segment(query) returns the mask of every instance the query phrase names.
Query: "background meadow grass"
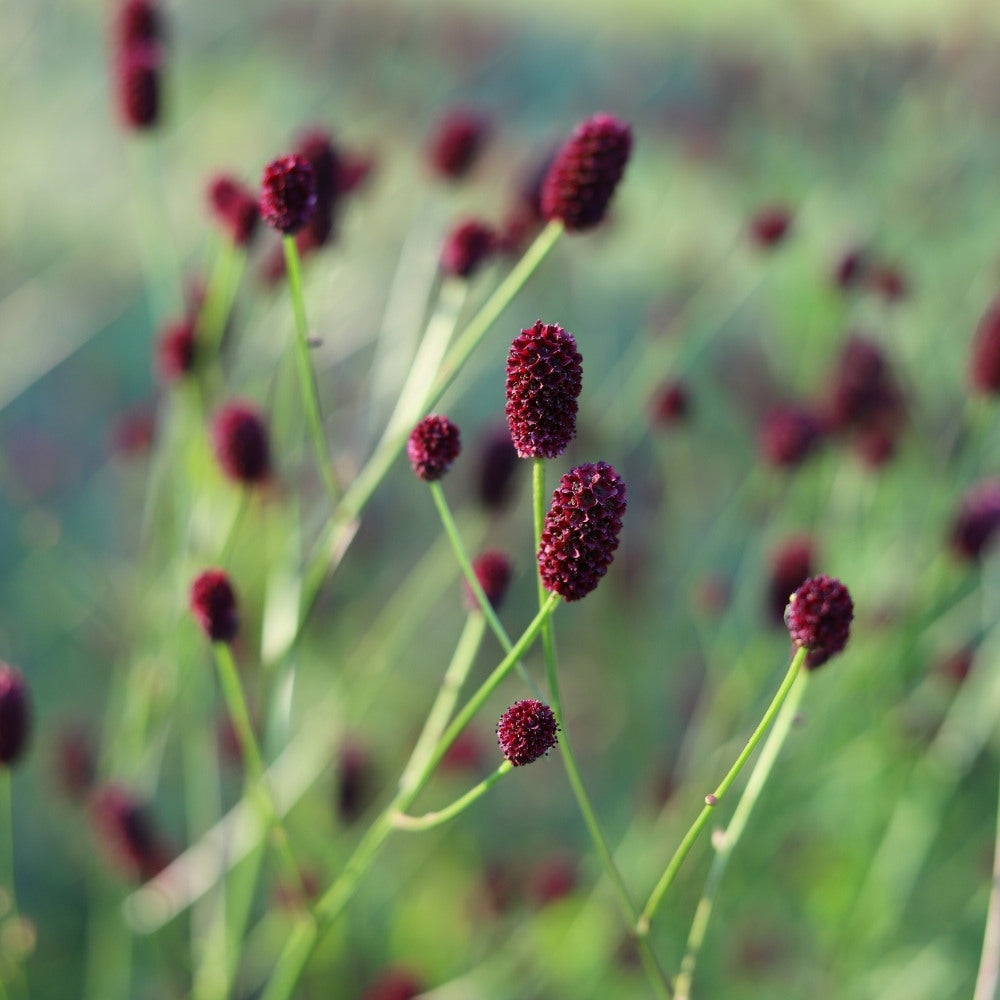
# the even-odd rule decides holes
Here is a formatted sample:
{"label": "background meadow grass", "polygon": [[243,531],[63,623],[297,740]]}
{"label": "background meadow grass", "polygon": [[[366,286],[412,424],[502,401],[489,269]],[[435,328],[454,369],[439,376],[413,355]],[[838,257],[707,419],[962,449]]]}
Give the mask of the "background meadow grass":
{"label": "background meadow grass", "polygon": [[[499,222],[517,179],[582,117],[605,107],[632,123],[637,147],[607,227],[564,240],[503,316],[441,406],[461,426],[467,451],[444,484],[470,538],[509,548],[517,575],[502,617],[514,635],[531,619],[534,593],[527,473],[510,510],[491,520],[475,504],[475,444],[503,412],[503,365],[511,339],[539,316],[575,332],[585,363],[578,438],[557,470],[601,458],[616,464],[631,492],[621,550],[599,592],[555,617],[565,701],[588,786],[636,899],[643,899],[709,790],[738,751],[787,664],[787,636],[764,613],[770,552],[788,533],[812,532],[823,569],[849,584],[859,613],[847,652],[813,677],[802,715],[726,876],[695,983],[696,995],[949,998],[970,995],[982,941],[995,825],[1000,584],[994,559],[972,569],[946,556],[945,541],[964,487],[997,468],[993,405],[967,403],[968,345],[999,278],[996,179],[1000,170],[998,15],[984,4],[694,4],[294,3],[170,4],[166,124],[157,150],[124,138],[113,115],[105,3],[5,0],[0,10],[0,345],[0,654],[27,674],[37,717],[31,756],[14,774],[18,902],[38,933],[28,968],[34,997],[183,997],[188,987],[186,917],[152,938],[128,935],[120,904],[133,885],[106,862],[83,807],[59,792],[54,764],[60,734],[80,726],[101,745],[99,771],[144,795],[174,849],[191,840],[184,754],[213,753],[211,662],[184,609],[193,556],[175,550],[171,513],[203,488],[193,551],[203,553],[235,509],[235,494],[203,454],[171,480],[163,529],[139,543],[150,461],[111,448],[122,414],[155,400],[154,335],[209,260],[206,178],[227,169],[256,184],[262,166],[313,122],[378,158],[370,185],[346,206],[339,243],[307,264],[306,289],[330,437],[343,470],[357,469],[385,418],[421,303],[403,297],[383,319],[402,253],[418,284],[453,219],[469,211]],[[314,962],[302,995],[360,996],[383,967],[408,964],[439,997],[647,996],[557,761],[514,775],[447,829],[395,839]],[[329,758],[363,747],[374,801],[394,785],[463,621],[457,574],[425,491],[400,460],[377,493],[296,654],[297,688],[284,716],[271,719],[272,753],[327,701]],[[907,422],[894,460],[874,471],[842,444],[829,445],[790,476],[761,468],[755,429],[768,400],[821,398],[844,337],[861,329],[884,346],[907,400]],[[257,635],[269,572],[320,524],[307,450],[278,453],[278,494],[251,509],[232,558],[250,635]],[[258,288],[253,264],[236,307],[232,385],[275,406],[275,419],[296,439],[295,393],[271,379],[292,327],[286,295]],[[441,111],[459,102],[489,111],[497,132],[469,183],[447,189],[425,169],[423,145]],[[335,764],[290,816],[292,837],[326,885],[360,829],[338,815]],[[675,971],[711,851],[706,838],[686,865],[652,936],[665,967]],[[840,254],[858,244],[903,269],[909,294],[892,304],[871,293],[843,295],[830,278]],[[244,978],[246,996],[288,931],[288,917],[268,901],[279,872],[268,871],[255,911]],[[692,417],[677,427],[651,426],[649,398],[664,378],[682,375],[692,388]],[[747,242],[747,218],[774,201],[794,210],[790,239],[766,255]],[[489,763],[494,719],[521,693],[511,680],[474,728]],[[960,688],[937,665],[970,642],[978,646],[973,671]],[[575,872],[573,892],[543,906],[536,897],[559,865]],[[447,802],[473,781],[468,771],[436,779],[427,804]],[[485,904],[484,872],[510,884],[513,902],[498,915]],[[250,642],[238,654],[261,701],[269,683]],[[239,796],[239,770],[222,764],[222,801]],[[488,638],[475,669],[484,677],[499,653]],[[713,584],[729,591],[724,609],[705,599]],[[472,287],[480,300],[504,264]]]}

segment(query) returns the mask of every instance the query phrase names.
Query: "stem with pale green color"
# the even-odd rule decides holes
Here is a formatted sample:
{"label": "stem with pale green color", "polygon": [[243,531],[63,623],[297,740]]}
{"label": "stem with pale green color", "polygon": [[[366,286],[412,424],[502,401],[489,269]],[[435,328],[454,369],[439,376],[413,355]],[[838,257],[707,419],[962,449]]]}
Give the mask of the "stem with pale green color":
{"label": "stem with pale green color", "polygon": [[494,772],[448,806],[441,809],[432,811],[418,817],[411,816],[401,811],[394,814],[392,818],[393,825],[398,829],[415,832],[425,831],[440,826],[454,818],[480,798],[515,766],[508,760],[504,760]]}
{"label": "stem with pale green color", "polygon": [[737,759],[715,791],[706,797],[706,804],[682,840],[653,891],[636,925],[636,932],[641,937],[647,936],[653,919],[666,893],[672,884],[681,866],[714,810],[733,783],[771,725],[788,695],[806,658],[807,650],[799,648],[796,653],[782,683],[760,722]]}
{"label": "stem with pale green color", "polygon": [[310,356],[308,324],[305,309],[300,259],[294,237],[285,235],[283,242],[296,328],[295,354],[310,436],[312,440],[318,466],[326,488],[333,503],[339,499],[341,491],[331,459],[324,432],[315,375]]}
{"label": "stem with pale green color", "polygon": [[675,985],[676,1000],[688,1000],[692,980],[720,884],[733,850],[739,841],[793,724],[807,684],[809,672],[800,674],[778,715],[747,781],[728,826],[715,845],[716,853],[713,859],[702,895],[698,903],[688,938],[685,953]]}

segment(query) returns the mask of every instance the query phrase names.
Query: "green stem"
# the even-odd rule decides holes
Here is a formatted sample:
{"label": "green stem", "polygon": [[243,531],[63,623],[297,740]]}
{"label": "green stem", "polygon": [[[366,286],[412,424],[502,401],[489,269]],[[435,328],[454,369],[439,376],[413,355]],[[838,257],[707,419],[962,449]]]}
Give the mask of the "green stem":
{"label": "green stem", "polygon": [[203,305],[199,313],[197,327],[198,345],[202,360],[208,363],[213,362],[219,353],[224,332],[246,264],[246,251],[227,240],[222,240],[208,284]]}
{"label": "green stem", "polygon": [[[12,777],[10,766],[0,765],[0,837],[6,844],[0,864],[0,887],[6,884],[9,891],[9,912],[4,916],[12,922],[12,926],[20,920],[17,899],[14,852],[13,805]],[[21,955],[12,954],[9,959],[15,967],[10,981],[11,989],[10,996],[16,1000],[29,997],[29,990]]]}
{"label": "green stem", "polygon": [[220,682],[230,715],[238,737],[246,764],[248,781],[252,789],[261,817],[272,832],[279,853],[303,899],[308,898],[308,893],[304,885],[301,870],[292,853],[289,839],[267,778],[266,768],[252,724],[236,666],[230,647],[224,642],[213,643]]}
{"label": "green stem", "polygon": [[495,772],[480,782],[450,805],[441,809],[429,812],[419,817],[410,816],[403,812],[399,812],[393,815],[392,822],[397,829],[416,832],[429,830],[448,822],[480,798],[514,767],[509,760],[504,760]]}
{"label": "green stem", "polygon": [[982,950],[975,986],[973,1000],[996,1000],[1000,993],[1000,797],[998,797],[998,811],[995,838],[993,872],[993,879],[989,898]]}
{"label": "green stem", "polygon": [[283,242],[296,328],[295,351],[301,389],[310,433],[319,469],[332,502],[336,502],[342,494],[332,463],[324,431],[315,376],[310,356],[308,325],[305,309],[300,260],[294,237],[285,235]]}
{"label": "green stem", "polygon": [[753,768],[729,824],[717,845],[704,890],[698,904],[675,986],[676,1000],[685,1000],[689,997],[692,980],[720,884],[732,853],[741,836],[794,722],[809,676],[807,672],[800,675],[778,715]]}
{"label": "green stem", "polygon": [[[505,653],[510,651],[512,643],[493,606],[486,596],[471,563],[439,481],[433,481],[429,485],[443,525],[466,581],[472,590],[478,602],[481,611]],[[516,668],[521,676],[538,698],[542,699],[542,694],[522,663],[518,661]]]}
{"label": "green stem", "polygon": [[800,648],[796,653],[782,683],[760,722],[730,770],[714,792],[707,796],[705,806],[682,840],[653,891],[636,925],[636,932],[642,937],[648,935],[652,921],[664,897],[674,880],[682,864],[714,810],[738,776],[746,762],[755,749],[770,726],[789,693],[807,654],[805,649]]}

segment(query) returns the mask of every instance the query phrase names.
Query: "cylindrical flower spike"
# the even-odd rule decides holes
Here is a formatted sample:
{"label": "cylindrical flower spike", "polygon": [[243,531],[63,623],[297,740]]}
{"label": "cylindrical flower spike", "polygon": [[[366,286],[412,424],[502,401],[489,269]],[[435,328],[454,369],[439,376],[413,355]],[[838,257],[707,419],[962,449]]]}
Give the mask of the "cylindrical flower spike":
{"label": "cylindrical flower spike", "polygon": [[805,581],[793,594],[785,612],[785,621],[794,644],[815,653],[826,654],[821,657],[814,657],[812,665],[816,666],[842,651],[847,643],[854,612],[854,605],[848,590],[840,581],[825,574],[820,574]]}
{"label": "cylindrical flower spike", "polygon": [[260,211],[267,224],[286,236],[295,234],[307,224],[316,207],[316,184],[314,171],[308,160],[298,154],[291,154],[274,159],[265,168],[261,186]]}
{"label": "cylindrical flower spike", "polygon": [[163,42],[163,28],[159,11],[156,5],[149,0],[126,0],[120,7],[117,15],[116,26],[117,45],[123,50],[140,43]]}
{"label": "cylindrical flower spike", "polygon": [[460,454],[461,448],[461,440],[459,428],[446,416],[436,415],[428,415],[412,431],[407,444],[407,454],[414,472],[418,477],[426,482],[432,482],[443,477]]}
{"label": "cylindrical flower spike", "polygon": [[1000,479],[987,479],[974,484],[965,494],[958,514],[954,522],[951,535],[951,545],[957,554],[969,560],[980,559],[993,544],[1000,526]]}
{"label": "cylindrical flower spike", "polygon": [[31,726],[31,714],[27,687],[21,672],[8,664],[0,663],[0,767],[13,765],[22,755],[27,744]]}
{"label": "cylindrical flower spike", "polygon": [[988,395],[1000,393],[1000,296],[992,302],[980,321],[975,334],[970,365],[970,380],[973,388],[979,393]]}
{"label": "cylindrical flower spike", "polygon": [[[487,599],[495,610],[499,607],[505,595],[512,576],[512,566],[509,558],[504,552],[497,550],[486,550],[472,564],[473,571]],[[471,587],[465,582],[464,590],[466,603],[471,610],[479,607],[479,603]]]}
{"label": "cylindrical flower spike", "polygon": [[498,743],[504,757],[515,767],[529,764],[548,753],[557,742],[558,725],[552,709],[538,700],[527,699],[515,703],[503,714],[497,726]]}
{"label": "cylindrical flower spike", "polygon": [[116,67],[119,108],[123,123],[130,128],[138,130],[152,129],[158,124],[160,105],[160,74],[162,58],[159,46],[154,43],[144,43],[131,46],[119,54]]}
{"label": "cylindrical flower spike", "polygon": [[469,219],[457,225],[447,236],[441,254],[441,268],[444,273],[455,277],[470,278],[478,269],[496,250],[498,243],[497,235],[491,227],[475,219]]}
{"label": "cylindrical flower spike", "polygon": [[562,221],[568,231],[582,231],[597,225],[605,216],[609,202],[623,174],[631,152],[633,134],[627,124],[611,114],[598,113],[580,124],[558,153],[546,177],[542,191],[542,209],[547,219]]}
{"label": "cylindrical flower spike", "polygon": [[236,596],[227,573],[219,569],[209,569],[200,574],[192,585],[190,595],[190,606],[192,613],[210,640],[214,642],[230,642],[236,637],[239,627]]}
{"label": "cylindrical flower spike", "polygon": [[476,160],[489,131],[489,125],[484,116],[468,110],[456,109],[445,115],[438,123],[431,137],[427,153],[432,168],[443,177],[450,180],[458,180],[467,174]]}
{"label": "cylindrical flower spike", "polygon": [[523,330],[513,342],[508,355],[506,390],[506,412],[513,442],[521,458],[555,458],[562,454],[575,434],[578,405],[577,400],[582,388],[582,360],[574,336],[557,324],[544,324],[539,319],[532,328]]}
{"label": "cylindrical flower spike", "polygon": [[266,479],[270,472],[270,454],[268,434],[264,421],[255,407],[250,404],[237,401],[227,405],[217,415],[214,424],[214,440],[216,455],[225,473],[233,479],[246,484],[258,483]]}
{"label": "cylindrical flower spike", "polygon": [[563,476],[545,520],[538,556],[539,568],[543,585],[569,601],[579,600],[594,590],[612,561],[617,547],[627,500],[625,483],[610,464],[602,462],[575,467]]}
{"label": "cylindrical flower spike", "polygon": [[770,463],[777,466],[789,468],[799,465],[811,454],[822,438],[823,426],[819,418],[810,410],[797,406],[779,406],[770,410],[765,416],[758,435],[758,443],[761,454]]}

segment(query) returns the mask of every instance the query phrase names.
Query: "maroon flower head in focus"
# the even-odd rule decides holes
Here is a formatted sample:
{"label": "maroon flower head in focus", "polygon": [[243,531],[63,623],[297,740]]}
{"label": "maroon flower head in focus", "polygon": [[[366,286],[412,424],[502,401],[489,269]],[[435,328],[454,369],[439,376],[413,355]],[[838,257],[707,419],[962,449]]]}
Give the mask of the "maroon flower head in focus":
{"label": "maroon flower head in focus", "polygon": [[131,46],[118,55],[116,70],[116,85],[120,114],[123,124],[135,130],[145,130],[154,128],[159,120],[160,100],[160,74],[162,59],[159,46],[154,43],[144,43]]}
{"label": "maroon flower head in focus", "polygon": [[[497,550],[486,550],[472,564],[475,575],[488,601],[494,609],[498,609],[505,595],[512,576],[512,567],[510,559],[504,552]],[[468,582],[464,580],[464,591],[466,604],[470,610],[478,608],[480,603]]]}
{"label": "maroon flower head in focus", "polygon": [[624,172],[632,147],[631,128],[612,114],[598,113],[580,124],[557,154],[546,177],[542,190],[542,210],[548,220],[562,220],[567,231],[581,231],[591,228],[603,220],[609,203]]}
{"label": "maroon flower head in focus", "polygon": [[556,324],[543,324],[539,319],[532,328],[523,330],[513,342],[508,355],[506,389],[506,412],[513,442],[521,458],[555,458],[562,454],[575,434],[578,405],[577,400],[582,388],[582,359],[573,335]]}
{"label": "maroon flower head in focus", "polygon": [[815,555],[815,548],[811,539],[805,535],[787,539],[772,553],[770,578],[768,588],[768,602],[771,615],[777,624],[783,624],[785,611],[791,595],[813,574]]}
{"label": "maroon flower head in focus", "polygon": [[0,767],[9,767],[20,759],[27,745],[31,727],[31,713],[27,687],[21,672],[15,668],[5,663],[0,663]]}
{"label": "maroon flower head in focus", "polygon": [[816,666],[843,650],[849,638],[850,627],[854,614],[854,606],[848,590],[840,581],[822,573],[805,581],[792,595],[785,612],[785,621],[792,639],[796,646],[822,655],[813,659],[812,665]]}
{"label": "maroon flower head in focus", "polygon": [[174,382],[191,373],[195,367],[196,357],[195,329],[196,323],[194,319],[188,318],[169,324],[161,333],[157,348],[157,362],[159,375],[165,382]]}
{"label": "maroon flower head in focus", "polygon": [[442,250],[440,262],[441,268],[445,274],[461,278],[470,278],[487,259],[495,253],[498,245],[497,235],[491,227],[475,219],[468,219],[454,227],[447,236]]}
{"label": "maroon flower head in focus", "polygon": [[773,249],[783,242],[790,231],[792,224],[792,215],[786,207],[776,205],[764,208],[755,214],[750,221],[749,233],[752,240],[757,246],[763,249]]}
{"label": "maroon flower head in focus", "polygon": [[209,204],[213,214],[235,246],[243,247],[249,246],[256,231],[260,213],[258,201],[253,191],[235,179],[227,175],[219,175],[210,182],[208,193]]}
{"label": "maroon flower head in focus", "polygon": [[428,415],[412,431],[407,444],[407,454],[414,472],[418,477],[426,482],[432,482],[443,477],[460,454],[461,448],[460,430],[447,416],[435,415]]}
{"label": "maroon flower head in focus", "polygon": [[263,419],[253,404],[237,401],[226,405],[216,416],[213,431],[216,456],[223,470],[230,478],[245,484],[255,484],[264,480],[270,475],[270,453],[267,429]]}
{"label": "maroon flower head in focus", "polygon": [[540,574],[544,587],[559,594],[567,601],[578,600],[590,593],[604,576],[617,548],[627,501],[625,483],[608,462],[577,466],[562,477],[545,520],[538,556]]}
{"label": "maroon flower head in focus", "polygon": [[260,207],[261,214],[267,224],[285,236],[294,235],[306,225],[314,212],[317,200],[315,175],[312,166],[306,158],[298,154],[290,154],[275,159],[265,167],[261,186]]}
{"label": "maroon flower head in focus", "polygon": [[455,109],[446,114],[437,124],[432,134],[427,151],[429,163],[438,174],[447,179],[458,180],[468,173],[475,161],[489,133],[489,123],[485,117],[475,112],[464,109]]}
{"label": "maroon flower head in focus", "polygon": [[235,593],[227,573],[220,569],[210,569],[201,573],[193,582],[190,593],[190,607],[193,615],[210,640],[214,642],[231,642],[238,634],[239,622]]}
{"label": "maroon flower head in focus", "polygon": [[765,416],[759,432],[758,442],[761,455],[771,464],[784,467],[792,467],[800,464],[811,453],[822,438],[823,428],[821,421],[812,411],[796,406],[782,406],[771,409]]}
{"label": "maroon flower head in focus", "polygon": [[1000,394],[1000,295],[989,306],[978,324],[972,347],[970,367],[970,379],[973,389],[982,394],[992,395]]}
{"label": "maroon flower head in focus", "polygon": [[538,700],[526,699],[513,704],[502,716],[497,726],[498,743],[504,757],[514,766],[522,766],[531,763],[548,753],[557,742],[558,727],[555,716],[551,708]]}
{"label": "maroon flower head in focus", "polygon": [[954,551],[963,558],[973,560],[983,557],[992,544],[1000,526],[1000,479],[987,479],[974,484],[966,493],[952,529],[951,544]]}

